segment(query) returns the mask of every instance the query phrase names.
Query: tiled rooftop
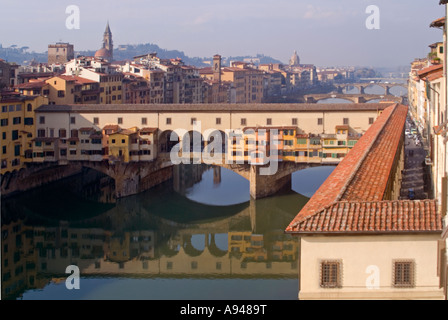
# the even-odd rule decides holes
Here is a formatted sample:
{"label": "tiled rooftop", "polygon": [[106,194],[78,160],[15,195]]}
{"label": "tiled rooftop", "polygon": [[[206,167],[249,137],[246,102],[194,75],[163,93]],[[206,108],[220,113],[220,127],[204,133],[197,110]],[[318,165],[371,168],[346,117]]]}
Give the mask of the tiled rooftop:
{"label": "tiled rooftop", "polygon": [[384,196],[399,145],[402,141],[404,127],[408,110],[406,106],[396,104],[385,109],[382,113],[312,197],[286,229],[287,233],[356,232],[371,232],[442,231],[441,217],[437,210],[436,202],[432,199],[423,202],[411,201],[385,201]]}
{"label": "tiled rooftop", "polygon": [[370,202],[350,201],[352,202],[342,201],[336,202],[320,211],[316,214],[302,220],[293,227],[302,233],[313,232],[325,233],[350,232],[370,233],[418,232],[427,231],[441,232],[442,228],[442,223],[441,216],[437,214],[436,202],[432,200],[419,200],[415,201],[408,200],[404,201],[376,201]]}

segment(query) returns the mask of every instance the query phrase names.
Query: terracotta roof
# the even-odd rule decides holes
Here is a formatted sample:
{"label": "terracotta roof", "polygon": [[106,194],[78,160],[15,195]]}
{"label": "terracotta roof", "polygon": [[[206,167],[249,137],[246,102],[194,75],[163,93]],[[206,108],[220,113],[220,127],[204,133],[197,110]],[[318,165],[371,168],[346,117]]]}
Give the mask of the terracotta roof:
{"label": "terracotta roof", "polygon": [[[441,217],[437,211],[435,201],[422,202],[412,201],[384,201],[386,191],[398,148],[402,140],[404,127],[408,110],[406,106],[397,104],[386,108],[341,162],[285,230],[289,233],[328,232],[375,232],[434,231],[441,231],[442,226]],[[368,213],[369,221],[366,225],[363,221]],[[415,225],[419,225],[419,229],[415,229]]]}
{"label": "terracotta roof", "polygon": [[425,79],[428,81],[433,81],[439,79],[443,77],[443,71],[441,70],[431,74],[424,78]]}
{"label": "terracotta roof", "polygon": [[24,83],[14,86],[15,88],[22,89],[29,89],[40,88],[44,87],[47,83],[44,81],[29,81],[31,82]]}
{"label": "terracotta roof", "polygon": [[112,124],[108,125],[107,125],[103,127],[103,130],[113,130],[117,131],[121,128],[117,125]]}
{"label": "terracotta roof", "polygon": [[441,215],[437,213],[437,205],[435,200],[428,200],[418,201],[405,200],[401,201],[376,201],[372,202],[350,201],[351,202],[343,201],[337,202],[325,208],[314,215],[300,221],[294,226],[294,230],[300,230],[301,233],[313,232],[326,233],[324,232],[335,233],[357,232],[360,233],[385,233],[408,232],[425,232],[432,231],[440,233],[443,227]]}
{"label": "terracotta roof", "polygon": [[145,127],[146,128],[142,128],[142,129],[138,131],[141,133],[153,133],[157,131],[158,129],[159,128],[155,128]]}
{"label": "terracotta roof", "polygon": [[445,17],[443,17],[438,19],[437,19],[431,22],[430,27],[443,27],[445,24]]}
{"label": "terracotta roof", "polygon": [[428,67],[421,69],[417,72],[417,74],[419,77],[423,77],[432,72],[443,70],[443,64],[438,64],[436,65],[432,65]]}

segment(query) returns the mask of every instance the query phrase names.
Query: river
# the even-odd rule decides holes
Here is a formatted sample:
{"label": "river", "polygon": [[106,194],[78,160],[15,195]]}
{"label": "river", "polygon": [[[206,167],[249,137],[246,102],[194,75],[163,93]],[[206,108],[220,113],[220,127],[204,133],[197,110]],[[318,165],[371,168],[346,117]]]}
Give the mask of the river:
{"label": "river", "polygon": [[[173,179],[138,195],[116,200],[113,196],[113,185],[109,179],[89,170],[82,174],[2,201],[2,299],[44,300],[75,299],[158,299],[169,300],[198,299],[202,300],[243,299],[296,300],[298,295],[298,240],[282,232],[335,167],[318,167],[295,172],[292,177],[291,189],[265,199],[251,200],[248,181],[231,170],[203,165],[175,166]],[[79,268],[79,280],[70,280],[68,287],[65,282],[71,274],[65,272],[68,266]]]}

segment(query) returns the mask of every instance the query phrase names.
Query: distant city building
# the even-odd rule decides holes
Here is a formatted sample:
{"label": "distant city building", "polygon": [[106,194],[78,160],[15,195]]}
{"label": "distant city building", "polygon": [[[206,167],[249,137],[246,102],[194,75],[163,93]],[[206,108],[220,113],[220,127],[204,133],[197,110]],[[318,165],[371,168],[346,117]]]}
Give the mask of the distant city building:
{"label": "distant city building", "polygon": [[74,57],[74,47],[72,44],[59,42],[55,44],[49,44],[48,47],[48,65],[59,64],[63,64],[73,59]]}
{"label": "distant city building", "polygon": [[109,26],[108,22],[103,36],[103,44],[102,48],[97,51],[96,50],[95,57],[105,59],[103,60],[112,61],[113,59],[113,47],[112,34]]}
{"label": "distant city building", "polygon": [[290,60],[289,64],[294,67],[295,66],[300,66],[300,59],[296,51],[295,50]]}
{"label": "distant city building", "polygon": [[17,82],[17,70],[20,66],[14,63],[9,63],[2,59],[0,59],[0,89],[4,87],[14,86]]}

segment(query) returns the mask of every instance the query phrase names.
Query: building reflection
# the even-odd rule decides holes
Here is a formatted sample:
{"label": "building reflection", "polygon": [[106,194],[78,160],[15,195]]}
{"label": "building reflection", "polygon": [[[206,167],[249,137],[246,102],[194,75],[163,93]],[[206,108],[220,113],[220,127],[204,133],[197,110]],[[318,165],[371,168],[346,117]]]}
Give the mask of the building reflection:
{"label": "building reflection", "polygon": [[[173,276],[206,278],[211,277],[229,278],[240,277],[252,277],[269,278],[274,277],[297,278],[298,272],[297,267],[298,245],[297,239],[283,233],[283,227],[291,218],[292,214],[253,200],[241,205],[231,206],[227,215],[218,214],[215,218],[202,221],[179,222],[151,212],[151,206],[146,206],[134,197],[119,200],[113,208],[99,215],[81,220],[50,222],[37,220],[19,205],[20,201],[8,200],[2,206],[2,299],[16,299],[27,290],[42,288],[52,282],[59,282],[66,278],[65,270],[68,265],[78,265],[82,276],[174,277]],[[185,190],[201,179],[203,172],[214,168],[202,165],[198,168],[173,174],[173,189]],[[217,207],[202,205],[199,211],[213,212]],[[220,173],[214,171],[213,178],[215,184],[220,178]],[[198,247],[198,238],[203,245]]]}

